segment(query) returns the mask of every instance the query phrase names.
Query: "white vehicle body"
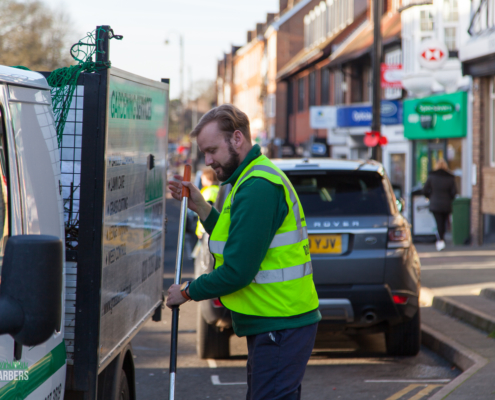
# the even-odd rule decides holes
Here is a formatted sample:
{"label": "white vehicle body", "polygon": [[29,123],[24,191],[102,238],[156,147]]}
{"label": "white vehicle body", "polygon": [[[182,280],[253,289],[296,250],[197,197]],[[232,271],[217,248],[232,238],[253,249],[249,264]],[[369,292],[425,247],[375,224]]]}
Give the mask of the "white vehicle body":
{"label": "white vehicle body", "polygon": [[[50,89],[43,76],[37,73],[0,66],[0,107],[2,130],[6,142],[1,151],[6,163],[7,171],[2,171],[2,185],[7,184],[4,202],[7,206],[3,211],[4,217],[11,217],[7,224],[2,221],[4,227],[2,241],[5,237],[24,234],[46,234],[56,236],[64,241],[63,211],[61,194],[59,189],[60,175],[59,153],[51,103]],[[64,337],[64,327],[62,323],[61,331],[54,334],[47,342],[31,348],[23,346],[20,362],[31,368],[44,359],[46,366],[32,371],[28,381],[17,381],[16,385],[25,385],[28,395],[24,398],[33,400],[62,398],[57,393],[63,393],[65,386],[66,364],[64,359],[62,364],[60,357],[65,358]],[[0,362],[14,362],[14,339],[8,335],[0,335]],[[11,396],[8,390],[14,383],[0,379],[0,399],[16,398]],[[42,374],[46,377],[39,386],[34,382]],[[59,367],[52,371],[52,363]]]}

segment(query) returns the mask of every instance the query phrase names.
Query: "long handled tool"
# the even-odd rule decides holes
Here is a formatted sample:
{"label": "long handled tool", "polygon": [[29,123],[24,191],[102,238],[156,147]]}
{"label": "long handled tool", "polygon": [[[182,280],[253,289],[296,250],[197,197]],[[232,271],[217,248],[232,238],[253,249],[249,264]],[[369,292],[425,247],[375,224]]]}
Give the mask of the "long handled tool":
{"label": "long handled tool", "polygon": [[[175,279],[174,283],[178,286],[181,282],[181,275],[183,262],[184,246],[186,226],[186,222],[188,203],[189,189],[183,186],[182,190],[182,194],[180,218],[176,264],[175,275]],[[170,374],[169,400],[175,400],[175,384],[177,361],[178,333],[179,315],[179,306],[174,306],[172,310],[171,344],[170,357],[170,366],[169,370]],[[191,169],[190,165],[185,165],[183,181],[190,181],[191,173]]]}

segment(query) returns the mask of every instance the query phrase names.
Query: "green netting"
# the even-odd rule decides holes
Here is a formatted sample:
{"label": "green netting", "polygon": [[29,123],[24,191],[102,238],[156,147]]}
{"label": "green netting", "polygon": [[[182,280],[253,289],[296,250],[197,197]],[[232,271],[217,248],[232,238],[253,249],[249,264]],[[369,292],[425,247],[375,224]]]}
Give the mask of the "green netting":
{"label": "green netting", "polygon": [[[98,53],[102,54],[101,46],[102,36],[101,31],[105,32],[105,28],[99,27],[97,31],[88,32],[87,35],[72,46],[70,51],[71,55],[78,63],[78,64],[67,67],[60,68],[53,71],[48,78],[48,83],[51,87],[52,105],[56,124],[58,145],[61,146],[62,137],[69,110],[79,77],[82,72],[94,72],[111,67],[110,62],[98,62],[92,58]],[[119,35],[114,35],[111,28],[108,33],[109,39],[115,38],[120,41],[123,37]]]}

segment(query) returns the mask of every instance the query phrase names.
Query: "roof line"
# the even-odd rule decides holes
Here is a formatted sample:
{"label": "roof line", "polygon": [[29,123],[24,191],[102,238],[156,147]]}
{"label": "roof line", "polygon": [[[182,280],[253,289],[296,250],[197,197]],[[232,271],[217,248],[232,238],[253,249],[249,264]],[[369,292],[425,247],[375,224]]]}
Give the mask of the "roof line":
{"label": "roof line", "polygon": [[311,0],[301,0],[294,6],[288,11],[286,12],[270,25],[270,27],[276,31],[278,31],[281,25],[284,23],[297,13],[305,6],[311,2]]}
{"label": "roof line", "polygon": [[352,41],[363,31],[372,24],[371,23],[367,18],[363,23],[352,32],[338,47],[335,52],[334,51],[330,57],[331,61],[335,60],[339,55],[345,49],[347,45],[348,44]]}

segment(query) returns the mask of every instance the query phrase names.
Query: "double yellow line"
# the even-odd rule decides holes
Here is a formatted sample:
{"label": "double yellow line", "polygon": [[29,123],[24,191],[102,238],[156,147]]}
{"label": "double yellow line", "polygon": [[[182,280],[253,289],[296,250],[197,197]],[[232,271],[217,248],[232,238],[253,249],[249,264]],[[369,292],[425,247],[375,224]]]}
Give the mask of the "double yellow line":
{"label": "double yellow line", "polygon": [[407,400],[418,400],[422,399],[429,394],[438,387],[444,386],[436,384],[434,385],[415,384],[411,384],[393,395],[387,398],[386,400],[398,400],[407,394],[411,392],[419,387],[423,387],[423,389],[421,390],[412,397]]}

